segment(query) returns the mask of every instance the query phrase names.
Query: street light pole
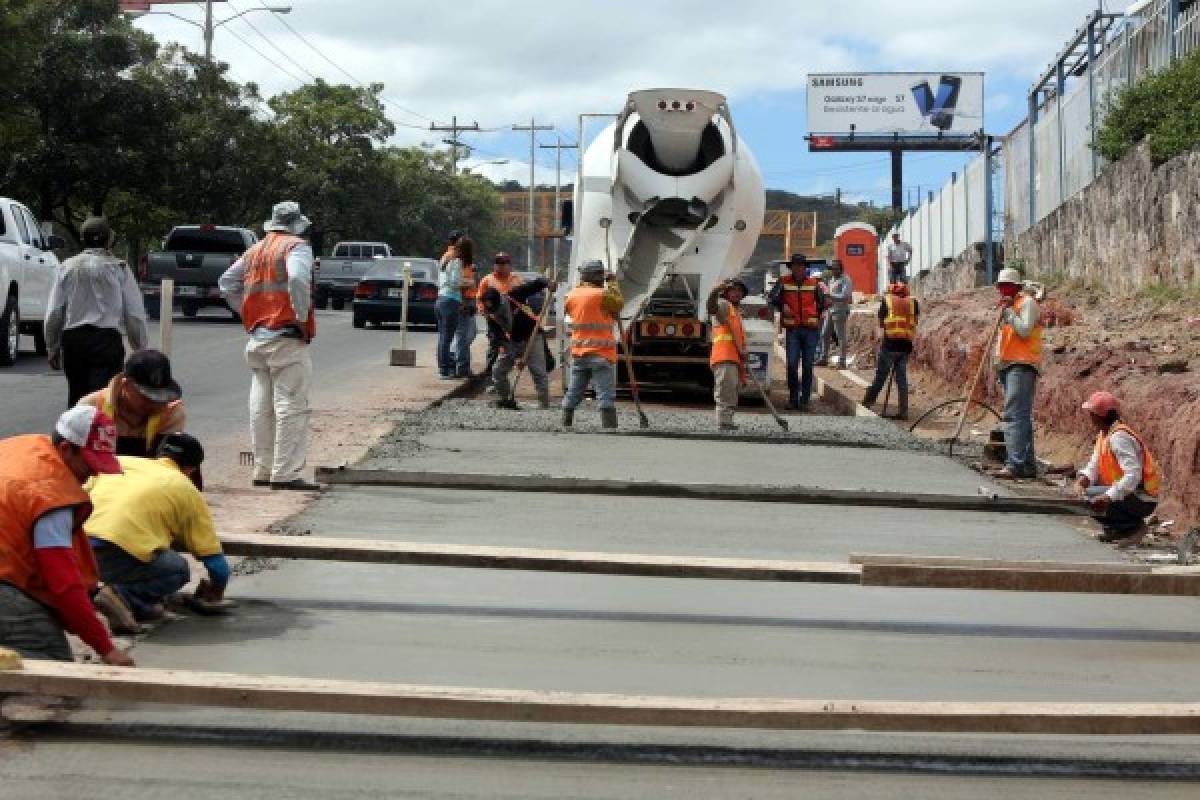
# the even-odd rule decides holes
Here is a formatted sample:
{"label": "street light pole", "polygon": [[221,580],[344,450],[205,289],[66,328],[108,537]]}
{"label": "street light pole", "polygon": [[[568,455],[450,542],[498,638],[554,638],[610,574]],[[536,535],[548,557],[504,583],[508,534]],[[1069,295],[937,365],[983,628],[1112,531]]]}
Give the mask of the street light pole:
{"label": "street light pole", "polygon": [[205,61],[211,64],[212,60],[213,43],[215,31],[213,12],[213,0],[206,0],[205,5],[205,18],[203,30],[205,53]]}
{"label": "street light pole", "polygon": [[528,227],[527,260],[526,268],[530,270],[534,269],[534,259],[536,232],[535,225],[535,173],[536,143],[536,131],[553,130],[553,125],[537,125],[535,118],[531,118],[530,124],[526,126],[512,125],[512,130],[520,132],[528,131],[530,135],[530,178],[528,194]]}

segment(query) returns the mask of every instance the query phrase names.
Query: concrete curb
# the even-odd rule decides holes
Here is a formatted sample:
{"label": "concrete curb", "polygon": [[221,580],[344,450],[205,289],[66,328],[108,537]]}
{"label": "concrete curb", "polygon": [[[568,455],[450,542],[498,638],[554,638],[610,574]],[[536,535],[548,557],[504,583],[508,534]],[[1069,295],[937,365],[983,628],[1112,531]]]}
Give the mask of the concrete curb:
{"label": "concrete curb", "polygon": [[[862,405],[854,398],[841,390],[833,387],[814,371],[815,390],[819,398],[835,408],[839,414],[846,416],[861,417],[880,417],[877,413]],[[775,346],[776,354],[786,366],[786,349],[776,342]]]}

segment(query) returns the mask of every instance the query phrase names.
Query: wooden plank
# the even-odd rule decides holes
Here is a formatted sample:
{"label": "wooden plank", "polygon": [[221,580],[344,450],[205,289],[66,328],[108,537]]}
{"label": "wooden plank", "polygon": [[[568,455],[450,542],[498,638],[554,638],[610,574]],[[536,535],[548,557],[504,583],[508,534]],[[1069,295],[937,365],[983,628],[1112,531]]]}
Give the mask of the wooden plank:
{"label": "wooden plank", "polygon": [[95,700],[229,707],[262,710],[547,723],[796,730],[861,730],[866,731],[1105,735],[1200,734],[1200,703],[900,702],[770,698],[702,698],[428,686],[138,668],[134,669],[45,661],[26,661],[23,669],[0,671],[0,692],[89,698]]}
{"label": "wooden plank", "polygon": [[1046,592],[1095,593],[1133,595],[1200,596],[1200,575],[1192,574],[1155,573],[1032,569],[1028,570],[900,564],[863,564],[862,585],[901,588],[927,588]]}
{"label": "wooden plank", "polygon": [[1080,503],[1049,499],[1014,497],[998,497],[823,489],[802,486],[770,485],[743,486],[719,484],[694,484],[559,477],[539,475],[510,475],[317,467],[315,479],[326,484],[418,488],[455,489],[469,490],[680,498],[707,500],[899,508],[913,510],[939,510],[1056,515],[1082,515],[1087,512]]}
{"label": "wooden plank", "polygon": [[1150,565],[1125,562],[1068,562],[1037,560],[1009,560],[932,556],[852,553],[848,559],[851,564],[929,566],[1021,570],[1146,573],[1153,571]]}
{"label": "wooden plank", "polygon": [[226,534],[221,537],[224,550],[228,555],[324,560],[362,563],[515,570],[650,577],[859,584],[861,568],[852,564],[724,558],[706,558],[499,547],[348,539],[306,536],[299,537],[253,534]]}

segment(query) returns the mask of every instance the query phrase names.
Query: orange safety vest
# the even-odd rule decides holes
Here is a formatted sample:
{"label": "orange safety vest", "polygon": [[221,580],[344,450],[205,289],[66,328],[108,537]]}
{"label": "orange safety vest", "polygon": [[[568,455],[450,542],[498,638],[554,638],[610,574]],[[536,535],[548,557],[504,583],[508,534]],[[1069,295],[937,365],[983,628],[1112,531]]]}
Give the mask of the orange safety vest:
{"label": "orange safety vest", "polygon": [[744,329],[740,313],[737,307],[730,303],[730,312],[726,323],[718,324],[713,328],[712,343],[710,358],[710,367],[723,363],[741,364],[742,360],[741,354],[746,348]]}
{"label": "orange safety vest", "polygon": [[1122,478],[1124,473],[1111,446],[1111,436],[1121,430],[1133,437],[1141,448],[1143,459],[1143,471],[1141,489],[1150,496],[1158,498],[1161,487],[1161,478],[1157,465],[1144,441],[1135,431],[1124,423],[1118,422],[1112,426],[1108,432],[1099,434],[1095,444],[1100,485],[1112,486]]}
{"label": "orange safety vest", "polygon": [[790,274],[781,278],[782,296],[782,327],[787,328],[796,328],[800,327],[817,328],[820,324],[820,310],[818,304],[817,295],[819,282],[811,275],[798,285]]}
{"label": "orange safety vest", "polygon": [[[293,308],[288,290],[287,258],[292,249],[305,242],[300,237],[273,232],[263,240],[247,250],[243,257],[245,267],[244,294],[242,317],[245,330],[250,333],[260,326],[272,330],[280,330],[290,327],[301,327]],[[310,306],[308,317],[301,328],[308,340],[314,338],[316,330],[314,309]]]}
{"label": "orange safety vest", "polygon": [[93,510],[89,498],[74,475],[62,460],[48,436],[33,434],[0,440],[0,581],[11,584],[45,605],[53,607],[54,601],[39,572],[34,552],[33,529],[37,520],[48,512],[64,508],[74,508],[74,529],[72,535],[72,547],[86,589],[90,591],[97,585],[98,568],[82,525]]}
{"label": "orange safety vest", "polygon": [[462,289],[463,304],[476,302],[480,289],[476,277],[476,272],[473,265],[464,265],[463,270],[463,283],[470,286]]}
{"label": "orange safety vest", "polygon": [[507,278],[502,280],[493,271],[482,278],[479,283],[478,291],[477,306],[483,312],[482,301],[482,295],[490,288],[495,288],[501,295],[508,296],[512,289],[522,284],[523,282],[522,278],[517,274],[510,272]]}
{"label": "orange safety vest", "polygon": [[581,357],[589,355],[599,355],[615,365],[617,358],[616,340],[613,333],[614,316],[602,307],[602,300],[606,291],[603,287],[578,286],[567,295],[565,302],[565,313],[571,318],[571,357]]}
{"label": "orange safety vest", "polygon": [[891,339],[913,341],[915,337],[916,327],[916,319],[913,309],[913,302],[910,297],[898,295],[889,292],[884,298],[887,310],[887,314],[884,320],[884,338]]}
{"label": "orange safety vest", "polygon": [[[1023,338],[1017,335],[1011,324],[1005,324],[1001,330],[997,354],[999,361],[1011,363],[1026,364],[1037,367],[1040,363],[1042,352],[1042,329],[1040,322],[1035,325],[1028,338]],[[1018,314],[1025,303],[1034,301],[1024,295],[1018,295],[1015,299],[1013,307],[1014,313]]]}

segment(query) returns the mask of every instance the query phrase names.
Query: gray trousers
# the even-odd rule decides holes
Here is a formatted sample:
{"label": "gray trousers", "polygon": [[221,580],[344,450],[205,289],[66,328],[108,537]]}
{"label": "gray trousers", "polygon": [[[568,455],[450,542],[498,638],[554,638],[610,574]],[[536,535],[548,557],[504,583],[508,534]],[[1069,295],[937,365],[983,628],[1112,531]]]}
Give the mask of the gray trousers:
{"label": "gray trousers", "polygon": [[740,376],[738,364],[726,362],[717,364],[712,367],[714,375],[714,399],[718,426],[728,426],[733,424],[734,412],[738,405],[739,397]]}
{"label": "gray trousers", "polygon": [[822,328],[818,356],[818,360],[832,361],[830,350],[832,338],[836,334],[840,351],[840,366],[845,368],[848,350],[847,329],[848,314],[837,314],[831,310],[825,317]]}
{"label": "gray trousers", "polygon": [[535,333],[529,342],[514,343],[498,352],[492,371],[493,382],[501,399],[509,398],[514,388],[509,381],[509,376],[528,345],[530,350],[527,366],[540,398],[548,395],[549,384],[546,366],[544,341],[541,333]]}
{"label": "gray trousers", "polygon": [[7,583],[0,583],[0,646],[13,650],[26,658],[65,661],[73,661],[73,656],[62,626],[52,611],[22,591]]}

